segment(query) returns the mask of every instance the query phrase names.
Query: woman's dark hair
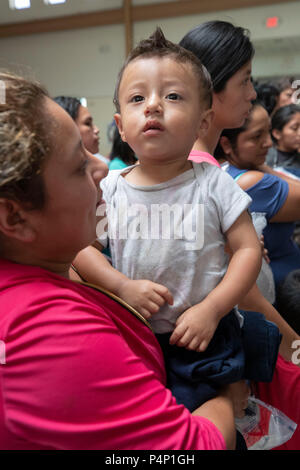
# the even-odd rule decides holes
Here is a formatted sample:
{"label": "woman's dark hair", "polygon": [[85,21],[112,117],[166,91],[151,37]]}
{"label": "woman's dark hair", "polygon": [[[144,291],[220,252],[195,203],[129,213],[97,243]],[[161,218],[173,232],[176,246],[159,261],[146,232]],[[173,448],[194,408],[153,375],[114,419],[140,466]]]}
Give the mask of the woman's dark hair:
{"label": "woman's dark hair", "polygon": [[121,159],[124,163],[128,165],[132,165],[136,163],[137,159],[134,152],[128,144],[122,140],[117,127],[114,121],[111,126],[111,129],[113,129],[112,142],[112,147],[109,155],[109,159],[112,160],[117,157]]}
{"label": "woman's dark hair", "polygon": [[[251,116],[255,108],[260,106],[264,108],[264,106],[260,101],[256,100],[252,102],[252,108],[249,116],[241,127],[233,129],[224,129],[221,134],[220,139],[224,136],[227,137],[234,151],[236,148],[237,140],[240,133],[246,131],[251,120]],[[219,139],[219,141],[215,150],[214,155],[214,156],[217,160],[226,159],[226,156],[224,151],[221,145]]]}
{"label": "woman's dark hair", "polygon": [[187,33],[179,43],[183,47],[192,52],[199,58],[210,74],[212,79],[214,92],[218,93],[224,89],[227,81],[244,65],[253,58],[254,52],[254,48],[249,38],[249,31],[241,27],[237,27],[228,22],[220,21],[210,21],[199,25]]}
{"label": "woman's dark hair", "polygon": [[[281,131],[284,127],[292,118],[295,114],[300,113],[300,105],[291,104],[290,105],[284,106],[279,108],[274,114],[271,121],[271,129],[273,130],[275,129]],[[277,143],[277,139],[272,134],[272,138],[275,143]]]}
{"label": "woman's dark hair", "polygon": [[295,79],[292,77],[284,77],[277,80],[276,85],[280,93],[285,90],[292,87],[292,85]]}
{"label": "woman's dark hair", "polygon": [[78,116],[79,108],[81,104],[80,100],[74,97],[62,96],[58,96],[54,98],[54,101],[58,104],[71,116],[74,121],[76,120]]}
{"label": "woman's dark hair", "polygon": [[267,82],[264,82],[260,83],[254,84],[254,87],[257,94],[257,100],[261,102],[261,103],[265,108],[269,115],[272,113],[277,103],[280,92],[277,86],[272,83]]}

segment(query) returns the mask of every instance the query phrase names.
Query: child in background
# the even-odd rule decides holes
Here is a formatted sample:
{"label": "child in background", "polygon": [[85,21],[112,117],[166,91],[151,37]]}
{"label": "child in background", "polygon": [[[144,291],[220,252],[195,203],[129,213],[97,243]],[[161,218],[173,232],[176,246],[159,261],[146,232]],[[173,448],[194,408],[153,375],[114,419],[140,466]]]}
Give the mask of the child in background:
{"label": "child in background", "polygon": [[[139,44],[130,55],[121,71],[115,92],[115,103],[118,111],[115,117],[122,139],[128,143],[139,159],[139,164],[124,170],[110,172],[103,184],[103,195],[108,207],[108,232],[113,268],[99,254],[82,252],[75,261],[76,268],[88,281],[102,285],[121,297],[149,318],[165,349],[169,376],[180,394],[175,397],[192,410],[195,405],[194,398],[203,402],[215,394],[221,385],[244,379],[244,357],[240,329],[242,318],[234,308],[254,284],[261,266],[261,251],[258,239],[247,210],[251,200],[222,170],[208,163],[195,164],[187,159],[195,140],[208,129],[211,117],[211,82],[207,71],[193,54],[165,39],[160,29],[153,36]],[[200,373],[200,386],[187,395],[177,382],[183,368],[193,370],[193,361],[198,361],[199,355],[205,364]],[[156,226],[153,221],[160,210],[166,216],[166,207],[173,212],[167,232],[163,229],[167,217],[156,218]],[[208,363],[212,354],[217,357],[214,372]],[[232,256],[229,263],[224,249],[225,243],[229,245]],[[169,363],[174,345],[178,346],[174,363]],[[104,248],[107,241],[102,237],[99,241]],[[179,362],[183,356],[184,366]]]}
{"label": "child in background", "polygon": [[290,104],[279,108],[273,116],[271,122],[271,135],[275,146],[270,149],[267,155],[267,164],[278,171],[283,170],[293,174],[299,178],[300,176],[300,155],[299,151],[300,147],[300,106],[294,104]]}

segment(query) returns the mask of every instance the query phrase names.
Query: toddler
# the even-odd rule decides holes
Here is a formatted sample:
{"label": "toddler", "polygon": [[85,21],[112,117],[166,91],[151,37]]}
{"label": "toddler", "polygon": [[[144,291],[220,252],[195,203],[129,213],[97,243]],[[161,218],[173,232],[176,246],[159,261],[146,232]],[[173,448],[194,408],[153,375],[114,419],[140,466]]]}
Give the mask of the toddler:
{"label": "toddler", "polygon": [[[212,115],[212,86],[208,72],[192,53],[166,40],[159,27],[150,38],[141,42],[130,55],[120,73],[115,92],[116,121],[121,137],[133,149],[139,160],[138,164],[122,170],[111,171],[101,186],[107,206],[108,231],[98,242],[104,247],[109,243],[113,267],[99,254],[85,252],[80,254],[75,263],[79,271],[91,282],[102,285],[121,297],[148,318],[163,347],[169,372],[169,382],[178,392],[175,397],[191,409],[196,406],[192,398],[202,393],[202,402],[211,397],[222,384],[238,381],[244,377],[245,354],[242,343],[241,329],[243,318],[235,307],[256,281],[261,265],[261,251],[259,241],[247,210],[251,200],[225,172],[207,163],[196,164],[187,159],[195,140],[208,129]],[[198,384],[190,393],[191,403],[184,389],[187,371],[194,382],[195,366]],[[226,243],[231,253],[230,263],[224,249]],[[212,368],[210,360],[211,355],[218,359]]]}

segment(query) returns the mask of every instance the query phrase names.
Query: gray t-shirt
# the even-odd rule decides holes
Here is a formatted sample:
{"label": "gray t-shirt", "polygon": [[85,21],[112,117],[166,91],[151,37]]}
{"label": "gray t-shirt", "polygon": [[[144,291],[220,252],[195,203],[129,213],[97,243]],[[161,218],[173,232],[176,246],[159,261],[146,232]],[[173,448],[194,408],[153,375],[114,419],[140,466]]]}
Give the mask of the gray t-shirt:
{"label": "gray t-shirt", "polygon": [[113,266],[131,279],[146,279],[167,286],[173,296],[175,303],[171,306],[166,304],[150,319],[155,332],[164,333],[172,331],[177,318],[188,308],[202,301],[221,281],[228,267],[228,259],[224,251],[225,239],[224,235],[236,220],[250,205],[251,199],[229,176],[220,169],[207,163],[193,163],[193,168],[166,182],[152,186],[137,186],[130,183],[121,176],[133,168],[111,171],[101,184],[104,199],[107,204],[108,231],[99,237],[99,242],[106,248],[108,237]]}

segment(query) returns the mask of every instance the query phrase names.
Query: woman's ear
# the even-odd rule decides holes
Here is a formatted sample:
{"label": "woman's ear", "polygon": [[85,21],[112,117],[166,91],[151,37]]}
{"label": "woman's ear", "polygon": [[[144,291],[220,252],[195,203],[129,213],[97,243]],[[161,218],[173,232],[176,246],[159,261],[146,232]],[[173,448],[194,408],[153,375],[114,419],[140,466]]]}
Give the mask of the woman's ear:
{"label": "woman's ear", "polygon": [[280,140],[281,136],[281,131],[277,129],[273,129],[272,131],[271,129],[271,135],[278,141]]}
{"label": "woman's ear", "polygon": [[29,222],[26,217],[26,213],[18,202],[4,198],[0,198],[0,232],[7,237],[15,239],[25,243],[31,242],[35,240],[35,232],[33,228]]}
{"label": "woman's ear", "polygon": [[229,140],[226,136],[221,136],[219,143],[222,148],[225,155],[230,156],[232,152],[233,151],[232,146]]}
{"label": "woman's ear", "polygon": [[118,128],[121,138],[123,142],[126,142],[126,138],[123,129],[122,122],[122,118],[120,114],[118,113],[117,112],[114,116],[115,122]]}

